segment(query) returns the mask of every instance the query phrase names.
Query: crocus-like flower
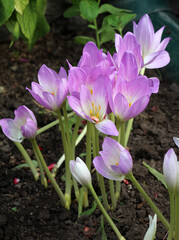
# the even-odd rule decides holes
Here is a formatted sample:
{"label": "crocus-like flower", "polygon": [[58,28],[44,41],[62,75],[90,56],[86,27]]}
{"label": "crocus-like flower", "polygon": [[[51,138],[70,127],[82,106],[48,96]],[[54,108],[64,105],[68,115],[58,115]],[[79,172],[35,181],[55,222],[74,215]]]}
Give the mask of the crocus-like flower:
{"label": "crocus-like flower", "polygon": [[165,181],[169,190],[174,192],[177,184],[177,178],[179,178],[179,177],[177,177],[179,170],[179,166],[177,161],[177,157],[173,149],[169,149],[165,155],[163,165],[163,172]]}
{"label": "crocus-like flower", "polygon": [[78,157],[77,157],[75,162],[75,160],[71,160],[70,163],[70,170],[72,174],[78,182],[82,185],[83,185],[87,186],[91,184],[91,175],[88,168],[84,162]]}
{"label": "crocus-like flower", "polygon": [[[135,57],[133,53],[129,52],[125,52],[121,60],[120,65],[118,69],[118,73],[119,73],[121,78],[124,80],[129,81],[127,82],[132,81],[138,78],[139,77],[138,72],[137,62]],[[144,77],[149,80],[148,81],[150,86],[151,93],[158,93],[159,87],[159,83],[160,83],[158,78],[154,77],[150,78]]]}
{"label": "crocus-like flower", "polygon": [[168,52],[164,50],[167,46],[171,38],[169,37],[165,38],[161,43],[161,38],[164,28],[164,27],[160,28],[156,33],[154,33],[154,29],[150,18],[146,13],[140,20],[138,24],[138,26],[134,21],[133,24],[133,31],[138,43],[140,44],[144,61],[144,65],[143,67],[152,69],[155,68],[160,68],[165,66],[170,62],[170,58]]}
{"label": "crocus-like flower", "polygon": [[149,101],[151,93],[151,86],[149,81],[147,77],[143,76],[140,76],[130,81],[123,80],[120,75],[120,72],[118,72],[117,79],[113,79],[109,88],[109,104],[112,111],[116,117],[122,121],[126,121],[132,118],[133,118],[142,112],[146,107]]}
{"label": "crocus-like flower", "polygon": [[58,74],[53,70],[49,68],[45,65],[42,65],[38,73],[38,78],[39,84],[33,81],[31,85],[32,89],[32,90],[28,88],[27,89],[35,99],[38,102],[45,107],[51,110],[56,111],[60,108],[66,97],[69,91],[68,90],[68,86],[67,75],[65,69],[61,67],[59,74]]}
{"label": "crocus-like flower", "polygon": [[90,89],[87,85],[83,85],[82,84],[79,98],[75,96],[68,96],[68,102],[70,106],[74,111],[74,112],[82,118],[87,120],[95,124],[95,127],[101,132],[108,135],[112,135],[116,136],[119,134],[116,128],[114,123],[110,120],[106,118],[106,114],[108,105],[108,99],[107,94],[108,96],[107,88],[105,84],[106,80],[104,76],[100,75],[92,84],[91,82]]}
{"label": "crocus-like flower", "polygon": [[34,138],[37,132],[37,122],[35,117],[32,111],[25,106],[20,106],[14,111],[15,113],[15,118],[13,119],[8,119],[10,118],[0,120],[0,125],[2,128],[4,134],[11,140],[17,142],[22,142],[24,138],[28,138],[29,139]]}
{"label": "crocus-like flower", "polygon": [[115,66],[110,65],[110,62],[108,56],[104,53],[102,49],[99,50],[96,45],[92,42],[89,42],[84,46],[82,55],[77,67],[74,67],[69,64],[70,69],[68,74],[69,90],[72,95],[79,93],[81,90],[81,86],[84,85],[90,87],[91,82],[95,81],[100,75],[106,76],[106,80],[108,80],[109,76],[113,70]]}
{"label": "crocus-like flower", "polygon": [[137,71],[139,72],[143,64],[143,61],[141,53],[141,49],[139,44],[134,34],[130,32],[128,32],[124,35],[123,39],[119,34],[115,34],[115,45],[116,53],[114,53],[113,58],[116,68],[118,69],[120,66],[122,58],[126,52],[130,52],[134,56],[136,63]]}
{"label": "crocus-like flower", "polygon": [[94,158],[93,163],[96,169],[100,174],[106,178],[118,181],[122,181],[123,180],[125,175],[129,173],[132,170],[133,164],[132,158],[128,150],[126,149],[115,140],[109,137],[106,137],[103,142],[102,147],[103,150],[99,152],[101,156],[98,156]]}
{"label": "crocus-like flower", "polygon": [[144,237],[144,240],[153,240],[155,237],[157,225],[157,215],[155,214],[152,220],[152,216],[149,215],[149,227]]}

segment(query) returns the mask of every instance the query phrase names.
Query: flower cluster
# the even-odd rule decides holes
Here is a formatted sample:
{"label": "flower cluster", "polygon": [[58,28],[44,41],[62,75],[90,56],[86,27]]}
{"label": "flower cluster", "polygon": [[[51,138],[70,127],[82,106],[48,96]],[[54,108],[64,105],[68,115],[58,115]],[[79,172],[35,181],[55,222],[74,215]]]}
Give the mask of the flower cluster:
{"label": "flower cluster", "polygon": [[[115,34],[115,52],[112,54],[108,52],[104,53],[102,49],[98,49],[94,42],[89,42],[84,46],[82,55],[77,66],[73,66],[68,62],[69,67],[68,74],[62,66],[58,74],[56,72],[45,65],[42,65],[38,73],[38,82],[32,82],[31,89],[26,88],[38,103],[44,107],[56,113],[59,122],[64,150],[65,160],[65,195],[61,190],[46,164],[41,152],[38,147],[35,137],[37,133],[37,121],[32,111],[25,106],[21,106],[16,109],[14,119],[0,119],[0,125],[5,135],[17,145],[31,168],[35,177],[36,175],[33,164],[20,145],[24,138],[30,139],[39,166],[42,184],[46,187],[47,183],[44,173],[45,172],[61,200],[62,204],[68,209],[70,208],[71,200],[72,179],[74,183],[75,195],[79,204],[83,204],[81,199],[87,199],[87,192],[85,187],[83,191],[79,191],[75,179],[82,185],[88,187],[99,206],[103,214],[108,220],[119,239],[123,239],[114,224],[105,211],[94,191],[90,172],[91,166],[91,143],[93,146],[93,164],[96,170],[99,174],[97,178],[100,187],[105,208],[108,209],[108,201],[102,176],[109,179],[110,192],[113,209],[116,209],[116,203],[120,194],[119,185],[122,180],[126,177],[134,184],[158,215],[163,224],[168,228],[168,223],[159,211],[154,205],[132,174],[133,162],[130,152],[126,148],[127,145],[125,137],[130,134],[132,119],[144,111],[148,104],[152,93],[157,93],[159,89],[159,79],[155,77],[149,78],[144,75],[146,69],[159,68],[168,64],[170,60],[169,54],[165,49],[171,38],[161,39],[164,27],[155,32],[149,16],[146,14],[140,20],[138,24],[133,23],[133,32],[127,32],[123,38],[119,34]],[[165,154],[163,169],[165,181],[169,190],[175,192],[179,192],[179,171],[177,158],[172,148]],[[80,123],[80,118],[87,120],[86,165],[79,157],[74,162],[75,144]],[[67,101],[71,108],[79,117],[75,124],[74,131],[70,132],[66,106]],[[151,240],[155,237],[157,216],[155,215],[153,219],[150,215],[150,227],[144,238]],[[98,131],[106,135],[102,145],[102,151],[99,151],[99,138]],[[114,186],[112,180],[117,181],[116,186],[116,191],[114,194]],[[179,138],[174,138],[176,145],[179,146]],[[175,196],[178,201],[177,209],[179,209],[179,194]],[[63,122],[61,108],[63,108],[64,120]],[[169,235],[174,234],[171,229]],[[176,223],[179,227],[179,218]],[[176,235],[179,239],[179,230]],[[124,124],[128,121],[127,128]],[[74,179],[71,178],[71,172],[74,177]],[[93,132],[94,127],[98,130]],[[78,209],[83,209],[80,205]]]}

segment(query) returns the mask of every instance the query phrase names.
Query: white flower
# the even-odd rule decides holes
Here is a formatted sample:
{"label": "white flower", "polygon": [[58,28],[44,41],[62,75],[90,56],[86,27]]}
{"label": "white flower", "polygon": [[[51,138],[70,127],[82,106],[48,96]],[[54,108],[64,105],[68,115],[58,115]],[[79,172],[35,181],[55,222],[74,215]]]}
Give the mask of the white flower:
{"label": "white flower", "polygon": [[149,227],[144,237],[144,240],[152,240],[156,237],[155,236],[157,225],[157,215],[155,214],[152,220],[152,216],[149,215]]}
{"label": "white flower", "polygon": [[175,143],[177,146],[178,148],[179,146],[179,138],[175,137],[173,137],[173,139]]}
{"label": "white flower", "polygon": [[82,185],[83,185],[87,186],[91,184],[91,175],[88,168],[84,162],[78,157],[77,157],[75,162],[75,160],[71,160],[70,163],[70,170],[72,174],[78,182]]}

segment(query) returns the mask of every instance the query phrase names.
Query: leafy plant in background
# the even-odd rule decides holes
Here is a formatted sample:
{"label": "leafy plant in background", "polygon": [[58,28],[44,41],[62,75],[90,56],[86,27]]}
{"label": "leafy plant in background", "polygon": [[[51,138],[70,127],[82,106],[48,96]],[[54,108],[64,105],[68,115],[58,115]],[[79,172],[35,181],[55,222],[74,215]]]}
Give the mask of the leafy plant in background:
{"label": "leafy plant in background", "polygon": [[21,37],[28,45],[29,50],[31,50],[36,41],[41,37],[49,32],[50,27],[44,15],[45,13],[47,0],[0,0],[0,25],[5,25],[12,34],[13,38],[11,42],[11,45],[17,40]]}
{"label": "leafy plant in background", "polygon": [[[116,31],[120,33],[121,36],[123,31],[123,30],[127,23],[128,23],[134,19],[136,15],[131,13],[131,12],[132,11],[123,9],[117,8],[109,4],[100,4],[101,0],[95,1],[97,0],[72,0],[73,5],[64,12],[64,17],[69,18],[76,16],[80,16],[84,19],[88,21],[89,23],[88,27],[94,30],[96,34],[96,39],[86,36],[77,36],[75,37],[75,41],[76,43],[85,44],[89,41],[93,41],[98,47],[99,48],[104,43],[109,41],[114,40],[114,35]],[[101,14],[105,15],[99,28],[97,21],[98,18]],[[101,23],[101,18],[100,21]]]}

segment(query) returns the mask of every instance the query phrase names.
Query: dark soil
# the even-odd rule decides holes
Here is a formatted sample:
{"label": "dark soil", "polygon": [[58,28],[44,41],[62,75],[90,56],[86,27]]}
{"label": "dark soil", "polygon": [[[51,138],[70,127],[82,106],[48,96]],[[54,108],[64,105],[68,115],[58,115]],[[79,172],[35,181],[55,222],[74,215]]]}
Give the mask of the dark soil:
{"label": "dark soil", "polygon": [[[52,240],[89,239],[102,239],[101,231],[99,231],[101,220],[101,212],[97,208],[93,215],[77,218],[77,202],[73,200],[70,211],[63,208],[60,203],[56,193],[50,184],[46,190],[39,181],[35,182],[31,174],[28,169],[13,170],[14,167],[25,162],[13,143],[5,137],[1,130],[0,132],[0,239],[25,240]],[[51,112],[47,112],[34,102],[30,94],[25,90],[26,86],[30,87],[32,81],[36,81],[39,68],[44,64],[57,71],[62,66],[68,69],[66,59],[68,59],[72,65],[76,65],[80,57],[83,47],[73,43],[73,37],[81,32],[76,30],[74,26],[67,29],[68,21],[64,21],[61,26],[66,26],[55,32],[53,30],[45,37],[37,42],[32,51],[28,52],[26,45],[21,41],[15,43],[12,48],[9,48],[9,42],[1,43],[0,48],[1,57],[0,62],[0,118],[14,118],[14,110],[20,105],[25,105],[31,109],[36,115],[39,127],[43,126],[55,119]],[[179,101],[178,86],[172,83],[170,79],[165,79],[164,75],[161,79],[160,89],[158,94],[153,94],[147,108],[140,116],[136,117],[128,146],[133,157],[134,163],[134,174],[138,180],[167,219],[169,220],[169,200],[168,193],[162,184],[151,175],[143,165],[143,161],[162,172],[162,166],[164,155],[168,150],[172,146],[178,154],[178,149],[176,148],[172,139],[174,136],[178,137],[179,118],[178,112],[179,108]],[[126,239],[131,240],[142,240],[148,227],[148,215],[153,213],[142,197],[131,184],[127,185],[122,182],[122,191],[121,196],[116,212],[109,212],[110,216],[113,217],[117,226]],[[63,151],[58,127],[57,126],[40,135],[37,139],[46,160],[48,164],[57,162]],[[158,222],[156,239],[161,240],[165,238],[167,232],[159,220]],[[105,220],[105,229],[108,239],[117,239],[108,223]],[[64,185],[61,178],[64,172],[63,165],[56,177],[56,179],[60,186]],[[23,143],[32,159],[34,158],[32,150],[29,143],[26,139]],[[85,151],[84,147],[85,139],[77,148],[77,155]],[[147,71],[147,75],[156,76],[158,72],[152,71]],[[20,182],[16,186],[13,182],[14,178],[19,178]],[[97,191],[95,177],[93,183]],[[94,199],[90,198],[90,208]]]}

